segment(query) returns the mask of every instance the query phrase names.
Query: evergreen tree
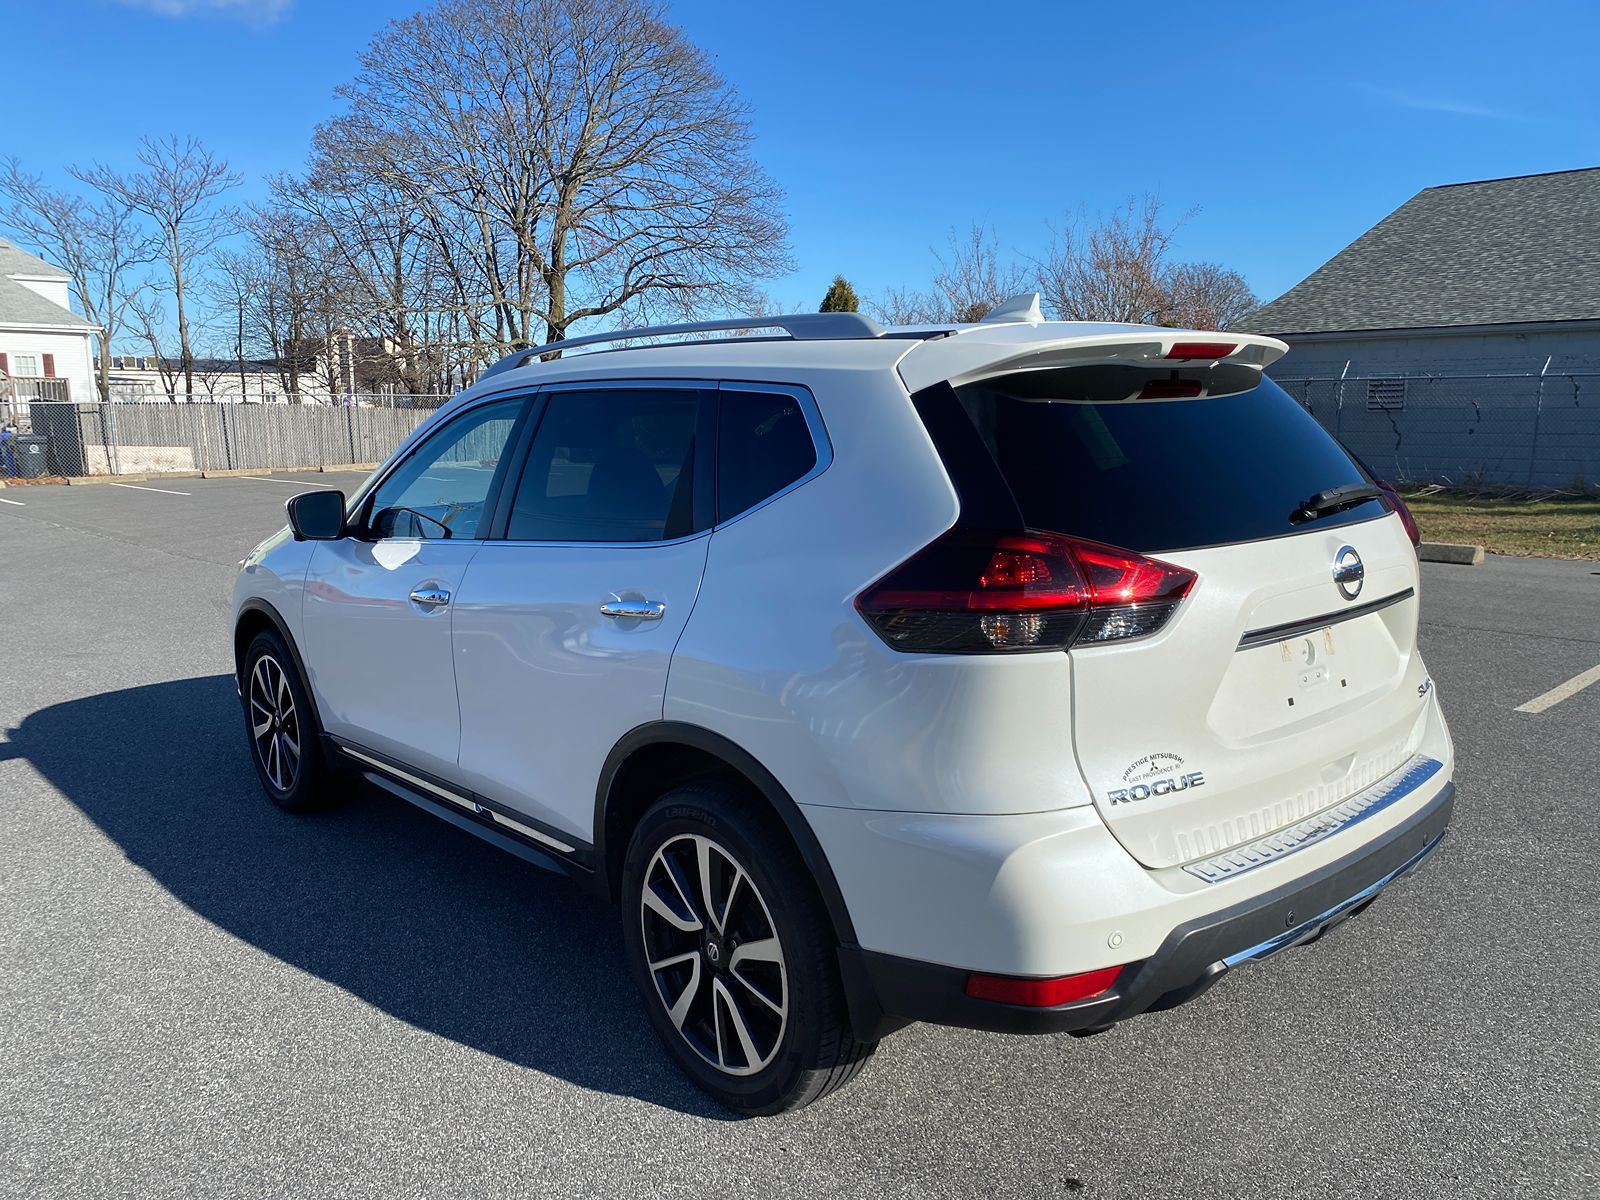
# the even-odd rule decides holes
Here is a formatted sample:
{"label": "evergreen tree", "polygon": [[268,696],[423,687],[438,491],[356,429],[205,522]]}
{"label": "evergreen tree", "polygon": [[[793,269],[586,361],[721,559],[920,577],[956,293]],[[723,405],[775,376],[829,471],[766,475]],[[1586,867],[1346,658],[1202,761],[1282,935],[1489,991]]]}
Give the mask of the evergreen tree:
{"label": "evergreen tree", "polygon": [[859,300],[853,285],[840,273],[834,279],[823,299],[818,311],[823,313],[834,312],[857,312],[859,308]]}

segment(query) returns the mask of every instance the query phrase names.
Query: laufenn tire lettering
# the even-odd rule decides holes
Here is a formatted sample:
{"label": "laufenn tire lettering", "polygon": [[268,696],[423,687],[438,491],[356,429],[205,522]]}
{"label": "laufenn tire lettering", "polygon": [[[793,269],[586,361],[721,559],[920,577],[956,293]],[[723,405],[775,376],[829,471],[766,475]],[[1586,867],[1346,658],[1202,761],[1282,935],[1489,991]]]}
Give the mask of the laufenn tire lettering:
{"label": "laufenn tire lettering", "polygon": [[1148,799],[1154,796],[1162,796],[1201,786],[1206,782],[1202,771],[1195,771],[1172,777],[1159,778],[1108,791],[1107,795],[1109,804],[1132,803]]}

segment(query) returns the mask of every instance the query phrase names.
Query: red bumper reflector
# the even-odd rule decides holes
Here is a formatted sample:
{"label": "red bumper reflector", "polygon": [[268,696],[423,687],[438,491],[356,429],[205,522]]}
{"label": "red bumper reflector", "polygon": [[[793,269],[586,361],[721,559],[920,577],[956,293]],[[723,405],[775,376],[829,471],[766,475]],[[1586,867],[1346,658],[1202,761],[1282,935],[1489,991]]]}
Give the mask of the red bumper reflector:
{"label": "red bumper reflector", "polygon": [[1211,360],[1224,358],[1238,350],[1238,343],[1212,342],[1180,342],[1173,345],[1165,355],[1166,359],[1181,360]]}
{"label": "red bumper reflector", "polygon": [[1121,965],[1079,974],[1045,979],[1024,978],[973,973],[969,974],[965,989],[967,995],[976,999],[1033,1007],[1053,1007],[1095,997],[1109,990],[1123,970]]}

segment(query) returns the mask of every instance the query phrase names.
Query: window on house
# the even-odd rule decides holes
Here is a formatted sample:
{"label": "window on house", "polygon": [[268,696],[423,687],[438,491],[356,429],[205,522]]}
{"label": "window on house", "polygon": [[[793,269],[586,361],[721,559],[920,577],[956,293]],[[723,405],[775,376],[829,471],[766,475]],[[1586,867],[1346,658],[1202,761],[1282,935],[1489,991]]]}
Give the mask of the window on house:
{"label": "window on house", "polygon": [[1406,378],[1383,378],[1367,380],[1367,406],[1369,410],[1401,410],[1405,408],[1407,385]]}
{"label": "window on house", "polygon": [[26,378],[41,377],[40,357],[35,354],[19,354],[11,355],[12,376]]}

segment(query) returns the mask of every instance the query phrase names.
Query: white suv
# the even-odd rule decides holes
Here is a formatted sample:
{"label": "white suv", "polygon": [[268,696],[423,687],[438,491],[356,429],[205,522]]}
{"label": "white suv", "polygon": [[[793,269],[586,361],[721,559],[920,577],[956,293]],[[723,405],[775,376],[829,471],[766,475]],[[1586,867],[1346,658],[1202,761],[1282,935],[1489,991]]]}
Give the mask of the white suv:
{"label": "white suv", "polygon": [[716,322],[607,335],[611,339],[698,333],[700,339],[596,350],[607,338],[575,338],[556,362],[541,348],[507,358],[410,436],[352,498],[316,491],[289,500],[290,526],[251,553],[236,584],[233,642],[253,759],[269,797],[296,812],[334,798],[351,771],[508,850],[586,881],[619,907],[630,966],[662,1041],[692,1079],[734,1110],[765,1115],[807,1103],[851,1078],[884,1035],[917,1020],[996,1030],[1085,1034],[1192,998],[1232,968],[1321,935],[1435,848],[1452,814],[1452,745],[1418,646],[1416,532],[1403,505],[1261,372],[1286,347],[1262,336],[1042,321],[1030,297],[973,326],[886,330],[852,313]]}

